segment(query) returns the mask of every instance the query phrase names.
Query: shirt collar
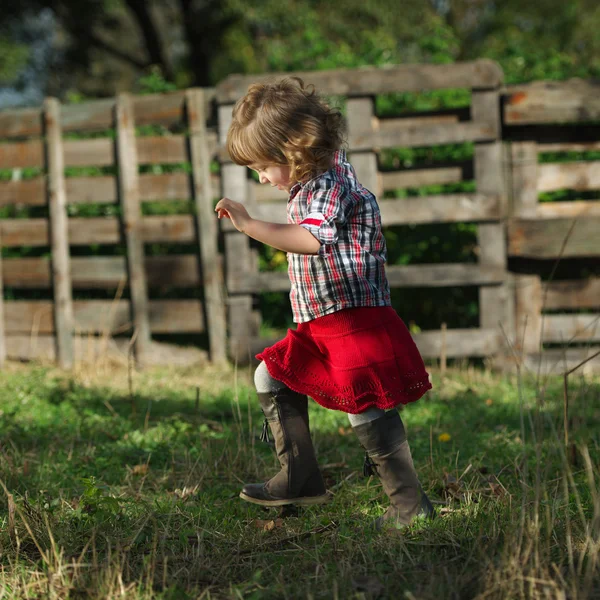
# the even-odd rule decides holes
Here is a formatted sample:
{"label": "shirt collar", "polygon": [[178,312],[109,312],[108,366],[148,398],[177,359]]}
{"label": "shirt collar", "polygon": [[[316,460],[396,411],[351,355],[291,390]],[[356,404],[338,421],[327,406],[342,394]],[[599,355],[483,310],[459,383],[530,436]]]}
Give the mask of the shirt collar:
{"label": "shirt collar", "polygon": [[331,166],[329,170],[316,176],[308,181],[304,183],[297,182],[295,185],[290,188],[289,196],[289,200],[293,199],[303,187],[307,186],[317,179],[330,172],[338,169],[343,166],[346,161],[346,151],[343,149],[338,149],[334,154]]}

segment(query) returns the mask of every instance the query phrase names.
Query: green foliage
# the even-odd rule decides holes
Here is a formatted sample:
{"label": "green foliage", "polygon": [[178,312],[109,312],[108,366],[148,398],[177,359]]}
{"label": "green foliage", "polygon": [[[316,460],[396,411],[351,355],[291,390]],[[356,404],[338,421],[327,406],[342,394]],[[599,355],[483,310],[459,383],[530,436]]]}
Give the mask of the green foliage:
{"label": "green foliage", "polygon": [[30,50],[27,45],[15,43],[6,37],[0,35],[0,84],[11,84],[17,77],[20,72],[27,63],[30,54]]}

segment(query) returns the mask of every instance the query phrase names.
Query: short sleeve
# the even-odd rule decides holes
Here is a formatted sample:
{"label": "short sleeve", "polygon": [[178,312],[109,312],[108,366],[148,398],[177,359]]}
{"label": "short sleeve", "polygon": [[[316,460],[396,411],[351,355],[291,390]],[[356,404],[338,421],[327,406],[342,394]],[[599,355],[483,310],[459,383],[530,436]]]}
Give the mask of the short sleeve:
{"label": "short sleeve", "polygon": [[309,191],[307,202],[308,213],[300,224],[314,235],[321,243],[319,255],[324,256],[328,255],[332,245],[337,242],[340,228],[346,224],[348,217],[353,208],[354,201],[352,195],[348,193],[345,187],[338,182],[327,179],[321,181],[313,190]]}

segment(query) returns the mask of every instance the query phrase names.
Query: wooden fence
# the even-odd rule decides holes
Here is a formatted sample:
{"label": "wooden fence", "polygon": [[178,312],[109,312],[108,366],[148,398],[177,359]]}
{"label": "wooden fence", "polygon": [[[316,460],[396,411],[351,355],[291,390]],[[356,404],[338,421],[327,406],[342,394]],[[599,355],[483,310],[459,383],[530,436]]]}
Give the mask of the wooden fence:
{"label": "wooden fence", "polygon": [[[350,159],[361,182],[378,195],[384,225],[469,222],[477,222],[480,251],[477,264],[451,264],[388,266],[387,273],[391,287],[478,286],[480,299],[480,328],[429,331],[415,335],[420,351],[427,357],[490,356],[498,353],[504,345],[500,322],[511,332],[513,325],[513,302],[506,264],[507,256],[504,222],[507,208],[500,112],[500,93],[503,75],[497,64],[489,60],[442,66],[404,66],[384,69],[366,68],[355,71],[329,71],[298,74],[326,94],[346,97]],[[288,291],[289,282],[285,273],[259,272],[248,238],[229,226],[225,232],[230,341],[233,355],[243,358],[273,342],[259,336],[259,318],[253,307],[253,295],[261,291]],[[414,92],[464,87],[471,91],[471,108],[382,119],[375,114],[374,95],[396,92]],[[475,148],[472,162],[426,168],[380,172],[377,155],[385,148],[431,146],[473,141]],[[247,168],[225,163],[222,170],[223,193],[248,204],[252,215],[280,222],[286,221],[286,197],[280,192],[260,185],[248,177]],[[219,107],[219,129],[223,137],[229,126],[232,105],[246,90],[250,82],[262,79],[255,76],[231,76],[216,88]],[[432,184],[455,183],[474,178],[476,193],[444,194],[413,198],[389,198],[389,191]]]}
{"label": "wooden fence", "polygon": [[[510,150],[511,200],[508,225],[508,256],[544,260],[556,265],[560,260],[595,258],[594,274],[584,279],[554,279],[543,281],[537,274],[515,275],[516,325],[516,346],[527,365],[557,371],[573,367],[600,350],[600,160],[568,160],[573,154],[600,150],[600,125],[591,123],[600,121],[600,84],[578,80],[555,83],[538,82],[506,89],[504,96],[504,137]],[[593,196],[585,200],[540,202],[540,193],[571,191],[573,196]],[[586,366],[598,370],[600,359]],[[540,161],[543,155],[560,162]]]}
{"label": "wooden fence", "polygon": [[[77,344],[98,345],[119,333],[127,333],[120,343],[126,352],[133,333],[139,362],[169,362],[175,355],[150,337],[168,333],[207,334],[211,358],[223,360],[229,340],[228,356],[243,361],[273,341],[260,336],[260,314],[255,307],[258,292],[290,290],[286,273],[260,272],[256,250],[228,221],[221,221],[224,244],[224,262],[217,251],[217,223],[213,211],[214,198],[223,194],[245,203],[253,216],[285,223],[286,196],[274,189],[254,182],[246,168],[230,163],[222,150],[234,103],[259,76],[230,76],[213,90],[190,90],[159,96],[128,96],[65,107],[50,98],[42,109],[0,112],[0,171],[10,169],[11,181],[0,181],[0,205],[38,207],[38,218],[0,218],[0,238],[6,254],[0,263],[0,288],[47,291],[48,300],[0,300],[0,357],[29,358],[40,355],[58,358],[63,367],[71,365],[78,354]],[[515,356],[530,365],[540,358],[540,342],[564,347],[544,351],[544,357],[568,366],[586,356],[599,340],[600,285],[598,278],[544,282],[534,273],[515,275],[508,270],[508,260],[600,256],[599,201],[538,202],[540,191],[600,189],[598,162],[539,163],[539,154],[600,149],[599,127],[581,124],[600,119],[598,87],[590,83],[536,84],[505,89],[499,65],[484,60],[443,66],[426,65],[299,73],[324,93],[346,97],[350,158],[362,182],[378,194],[384,225],[476,222],[479,248],[477,263],[389,266],[387,272],[392,288],[475,286],[479,290],[479,328],[427,331],[414,336],[425,357],[494,357],[503,363]],[[375,95],[397,92],[417,92],[440,89],[470,89],[470,107],[382,118],[375,110]],[[472,160],[426,167],[382,170],[380,156],[389,147],[430,147],[471,142],[474,148]],[[475,192],[402,198],[401,189],[474,181]],[[142,202],[188,200],[193,207],[188,214],[143,216]],[[80,204],[115,205],[121,216],[76,217],[71,208]],[[149,243],[185,245],[196,250],[160,255],[147,252]],[[110,248],[120,244],[124,251],[83,257],[73,249],[92,244]],[[34,257],[7,257],[10,248],[38,247]],[[163,289],[185,290],[186,299],[159,297]],[[94,165],[104,170],[94,177],[78,174],[75,169]],[[97,289],[115,299],[88,299],[82,293]],[[220,176],[210,175],[209,162],[220,158]],[[72,132],[89,135],[87,139],[68,139]],[[588,311],[581,314],[552,314],[558,311]],[[34,167],[38,176],[19,176]]]}
{"label": "wooden fence", "polygon": [[[12,180],[0,182],[0,206],[40,207],[40,218],[5,218],[0,221],[0,242],[3,248],[35,248],[37,256],[2,258],[3,287],[52,291],[49,300],[4,301],[3,355],[20,359],[38,356],[57,357],[61,366],[70,367],[78,354],[74,346],[82,343],[93,354],[117,333],[132,333],[139,363],[168,362],[177,358],[177,353],[151,342],[151,333],[208,333],[211,359],[225,359],[225,308],[222,284],[222,266],[217,253],[217,229],[213,212],[213,195],[218,194],[218,182],[211,179],[210,162],[216,147],[216,134],[207,130],[207,116],[214,92],[194,88],[180,93],[134,98],[126,93],[115,99],[63,107],[54,99],[48,99],[42,109],[0,112],[0,137],[9,140],[0,145],[0,170],[12,170]],[[154,201],[187,200],[193,205],[187,214],[167,216],[142,216],[142,202]],[[86,204],[114,205],[113,217],[69,217],[67,209]],[[145,245],[151,243],[197,245],[195,253],[145,256]],[[156,289],[192,287],[204,293],[193,299],[152,299]],[[112,299],[73,299],[73,290],[112,290]],[[70,256],[72,248],[96,244],[108,249],[103,256]],[[84,168],[97,167],[97,176],[65,176],[65,168]],[[136,135],[136,126],[152,126],[152,135]],[[172,172],[154,166],[178,164],[181,168]],[[88,139],[68,139],[71,133],[85,134]],[[127,248],[123,256],[114,250],[117,243]],[[129,341],[121,338],[120,346],[127,349]],[[122,299],[124,286],[130,299]],[[24,172],[38,176],[22,178]]]}

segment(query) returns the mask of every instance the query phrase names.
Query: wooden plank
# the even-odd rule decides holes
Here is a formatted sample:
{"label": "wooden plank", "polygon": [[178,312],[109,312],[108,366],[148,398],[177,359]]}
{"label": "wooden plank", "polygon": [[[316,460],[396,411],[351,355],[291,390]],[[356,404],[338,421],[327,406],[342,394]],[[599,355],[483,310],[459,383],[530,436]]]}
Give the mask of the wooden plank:
{"label": "wooden plank", "polygon": [[544,307],[546,310],[569,309],[598,309],[600,306],[600,277],[591,277],[586,279],[574,280],[553,281],[548,283],[545,293],[545,302]]}
{"label": "wooden plank", "polygon": [[[103,361],[108,361],[109,366],[119,362],[126,367],[128,363],[128,355],[129,339],[97,337],[89,335],[84,337],[75,336],[76,360],[80,363],[98,364]],[[9,358],[20,360],[32,360],[55,361],[55,348],[53,336],[44,335],[34,336],[18,335],[7,336],[7,353]],[[206,351],[193,347],[183,347],[165,343],[151,342],[148,360],[150,365],[174,365],[199,367],[206,363]]]}
{"label": "wooden plank", "polygon": [[445,65],[431,65],[419,64],[388,67],[366,67],[346,69],[284,73],[273,73],[266,75],[230,75],[216,87],[216,99],[221,104],[228,103],[232,104],[245,94],[250,84],[270,81],[287,76],[298,76],[313,84],[324,94],[339,95],[351,97],[381,94],[393,92],[417,92],[436,89],[479,88],[495,88],[503,82],[503,73],[498,64],[490,60],[483,59],[471,62],[464,62]]}
{"label": "wooden plank", "polygon": [[65,148],[65,165],[69,167],[98,166],[112,166],[115,164],[114,149],[114,141],[108,137],[101,138],[74,140],[65,140],[64,144]]}
{"label": "wooden plank", "polygon": [[19,180],[4,182],[0,182],[0,206],[12,205],[13,204],[31,206],[43,206],[47,204],[46,191],[46,183],[44,178],[37,178],[32,180]]}
{"label": "wooden plank", "polygon": [[543,340],[547,343],[559,343],[600,342],[600,314],[584,314],[572,315],[544,315],[543,320]]}
{"label": "wooden plank", "polygon": [[[477,232],[479,253],[477,262],[484,268],[495,268],[506,271],[507,267],[506,254],[506,237],[503,219],[506,215],[507,205],[503,147],[500,140],[501,134],[500,104],[498,90],[474,90],[472,94],[471,114],[474,121],[487,124],[494,133],[495,140],[487,142],[476,142],[474,152],[474,171],[477,191],[481,194],[495,195],[498,199],[497,216],[503,222],[480,224]],[[507,275],[501,286],[479,287],[479,325],[484,329],[495,329],[500,333],[510,336],[514,335],[514,304],[513,293]]]}
{"label": "wooden plank", "polygon": [[484,194],[449,194],[395,199],[385,199],[378,202],[381,211],[383,226],[402,224],[413,224],[441,222],[474,222],[496,220],[502,217],[500,196]]}
{"label": "wooden plank", "polygon": [[537,189],[540,191],[549,191],[565,189],[571,189],[582,191],[600,188],[600,161],[582,161],[578,162],[550,163],[538,165],[538,170]]}
{"label": "wooden plank", "polygon": [[[386,273],[391,287],[411,288],[416,287],[440,287],[486,285],[498,285],[504,282],[505,278],[504,269],[496,267],[485,267],[475,264],[435,264],[431,265],[386,266]],[[270,291],[289,291],[290,287],[289,279],[286,272],[264,272],[254,273],[250,272],[243,276],[239,275],[230,281],[228,288],[230,293],[254,293]]]}
{"label": "wooden plank", "polygon": [[[349,140],[364,135],[371,135],[378,125],[378,120],[375,116],[374,98],[370,97],[363,98],[350,98],[347,102],[347,123]],[[358,179],[362,185],[378,197],[382,192],[376,153],[370,150],[366,152],[352,152],[352,164],[356,172]]]}
{"label": "wooden plank", "polygon": [[73,367],[73,317],[72,294],[69,258],[68,218],[66,210],[66,196],[64,170],[64,159],[60,118],[60,104],[56,98],[47,98],[44,103],[44,120],[46,139],[46,146],[50,239],[52,258],[52,283],[54,303],[54,314],[58,360],[61,367],[67,369]]}
{"label": "wooden plank", "polygon": [[593,201],[575,201],[553,202],[545,202],[537,204],[536,215],[542,219],[564,218],[593,217],[600,217],[600,201]]}
{"label": "wooden plank", "polygon": [[[75,327],[78,333],[104,333],[108,335],[124,334],[132,329],[131,309],[129,300],[112,301],[108,300],[73,301]],[[203,333],[205,329],[202,303],[198,300],[156,300],[149,302],[149,315],[151,332],[163,334],[190,333]],[[51,301],[39,300],[41,301],[11,301],[5,303],[6,325],[7,334],[27,333],[40,334],[52,334],[56,331],[52,317],[53,305]]]}
{"label": "wooden plank", "polygon": [[[174,242],[183,243],[195,241],[195,232],[193,219],[190,214],[180,216],[157,216],[145,217],[141,222],[141,234],[144,242]],[[115,244],[121,241],[119,221],[114,217],[105,217],[101,218],[71,218],[68,223],[69,241],[71,245],[88,245],[93,243],[104,244]],[[47,219],[0,219],[0,231],[3,236],[5,247],[32,246],[30,247],[49,246],[48,227]]]}
{"label": "wooden plank", "polygon": [[40,139],[31,141],[17,142],[4,142],[0,144],[0,169],[6,169],[36,167],[40,168],[44,166],[44,148],[43,141]]}
{"label": "wooden plank", "polygon": [[21,137],[33,135],[42,135],[42,112],[40,108],[27,108],[25,109],[17,109],[0,111],[0,138],[4,138]]}
{"label": "wooden plank", "polygon": [[509,244],[508,253],[512,256],[525,256],[533,258],[584,257],[591,257],[600,255],[600,242],[598,234],[600,230],[600,219],[595,217],[577,219],[573,230],[564,249],[562,247],[573,224],[573,219],[554,219],[546,221],[541,221],[534,219],[510,219],[508,226]]}
{"label": "wooden plank", "polygon": [[[591,345],[584,348],[576,348],[544,349],[543,353],[528,354],[523,357],[522,366],[528,370],[536,374],[539,372],[542,377],[561,375],[570,370],[578,366],[600,349],[600,346],[593,346]],[[600,373],[600,357],[596,357],[579,368],[577,373],[588,375]]]}
{"label": "wooden plank", "polygon": [[151,338],[148,311],[147,285],[144,267],[144,250],[138,176],[138,165],[132,97],[128,94],[119,94],[116,105],[117,155],[119,170],[119,198],[122,210],[123,226],[127,250],[127,258],[131,304],[133,315],[136,359],[140,365],[144,365],[146,352],[148,352]]}
{"label": "wooden plank", "polygon": [[543,297],[541,279],[536,275],[514,275],[515,309],[515,319],[516,325],[515,329],[514,350],[517,355],[538,352],[541,344]]}
{"label": "wooden plank", "polygon": [[512,189],[510,214],[521,217],[533,217],[536,213],[538,201],[538,161],[537,148],[535,142],[513,142],[510,147],[511,167],[511,175]]}
{"label": "wooden plank", "polygon": [[5,318],[4,303],[4,271],[3,262],[4,260],[1,253],[2,244],[2,240],[0,236],[0,368],[3,368],[6,360]]}
{"label": "wooden plank", "polygon": [[432,125],[405,126],[397,119],[383,119],[378,122],[380,127],[371,132],[364,131],[348,137],[348,143],[354,152],[361,150],[367,150],[376,148],[409,147],[427,146],[456,143],[496,140],[496,133],[493,127],[487,123],[470,122]]}
{"label": "wooden plank", "polygon": [[[183,135],[170,135],[166,136],[148,136],[136,138],[136,144],[138,151],[139,164],[172,164],[187,163],[188,159],[187,150],[187,138]],[[74,140],[64,140],[64,163],[66,167],[101,166],[114,166],[114,151],[113,140],[108,138],[101,138]],[[0,143],[0,169],[35,167],[42,167],[44,163],[43,145],[40,139],[17,143]],[[210,139],[210,154],[214,154],[216,142],[215,133],[207,134]]]}
{"label": "wooden plank", "polygon": [[[181,123],[183,118],[184,91],[176,91],[168,93],[138,96],[133,99],[135,122],[139,125],[154,124],[168,126]],[[63,105],[61,112],[62,129],[66,132],[79,131],[88,131],[110,129],[114,126],[114,118],[115,98],[109,98],[71,105]],[[0,138],[11,137],[41,135],[41,113],[39,109],[18,109],[0,112]],[[205,98],[207,104],[206,108],[208,112],[215,96],[214,89],[207,87]]]}
{"label": "wooden plank", "polygon": [[[125,257],[117,256],[93,256],[71,258],[71,276],[73,289],[116,289],[127,276]],[[202,285],[198,270],[197,257],[193,255],[169,255],[164,256],[145,257],[145,268],[147,275],[147,283],[150,288],[196,288]],[[21,289],[45,289],[50,287],[51,277],[50,258],[14,258],[4,259],[4,281],[6,286]]]}
{"label": "wooden plank", "polygon": [[509,86],[505,96],[504,109],[504,121],[508,124],[528,124],[541,123],[584,122],[600,120],[600,83],[592,80],[571,79],[567,81],[558,82],[538,81],[521,85]]}
{"label": "wooden plank", "polygon": [[198,232],[198,240],[208,326],[210,354],[211,361],[224,363],[227,355],[225,300],[222,265],[219,259],[217,220],[213,205],[213,196],[210,171],[210,157],[207,139],[204,91],[199,89],[191,89],[186,92],[187,115],[190,134],[189,147],[193,181],[193,193],[196,209],[196,225]]}
{"label": "wooden plank", "polygon": [[[191,187],[189,174],[177,172],[160,174],[139,174],[139,189],[141,201],[157,201],[180,200],[186,201],[191,199]],[[118,197],[117,180],[115,176],[95,176],[91,177],[66,177],[66,191],[68,204],[108,204],[115,203]],[[16,204],[30,206],[41,206],[46,204],[45,191],[45,182],[43,178],[37,178],[33,180],[0,182],[0,205]],[[211,188],[219,189],[221,178],[217,175],[211,175]]]}
{"label": "wooden plank", "polygon": [[[254,319],[252,305],[252,296],[247,294],[235,297],[229,296],[227,301],[228,313],[229,353],[232,360],[237,361],[247,360],[251,337],[257,334],[260,324]],[[224,232],[225,244],[225,261],[227,276],[226,289],[230,295],[237,282],[248,274],[258,272],[257,266],[253,263],[248,236],[238,232],[225,222],[221,221],[221,227]],[[221,164],[221,191],[222,195],[243,203],[251,210],[252,214],[256,214],[256,206],[252,206],[252,190],[248,180],[246,167],[236,165],[232,163]],[[224,146],[228,129],[232,118],[232,106],[225,105],[218,108],[219,123],[220,145]]]}
{"label": "wooden plank", "polygon": [[422,168],[408,169],[397,171],[384,172],[381,174],[382,184],[382,188],[384,191],[396,189],[413,188],[429,185],[435,185],[460,182],[464,180],[468,180],[473,178],[472,161],[468,161],[454,165],[446,166],[433,165],[428,168]]}

